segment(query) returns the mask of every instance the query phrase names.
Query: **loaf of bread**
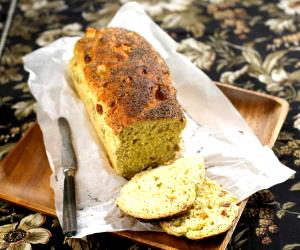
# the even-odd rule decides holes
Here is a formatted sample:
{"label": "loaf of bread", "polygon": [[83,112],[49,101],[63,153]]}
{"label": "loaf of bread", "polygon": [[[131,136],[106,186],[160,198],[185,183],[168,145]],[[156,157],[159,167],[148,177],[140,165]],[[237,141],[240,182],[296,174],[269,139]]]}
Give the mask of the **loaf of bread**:
{"label": "loaf of bread", "polygon": [[201,186],[205,177],[205,172],[203,158],[201,157],[190,157],[179,159],[172,164],[167,166],[161,166],[154,169],[145,170],[137,174],[128,182],[123,186],[119,197],[117,200],[117,204],[120,209],[127,214],[136,218],[147,220],[160,219],[185,213],[193,206],[196,196],[196,187]]}
{"label": "loaf of bread", "polygon": [[238,199],[232,194],[222,188],[216,183],[206,178],[202,185],[198,186],[196,190],[196,198],[192,209],[191,209],[185,214],[180,217],[165,221],[160,222],[162,227],[167,233],[178,236],[185,236],[190,239],[196,240],[216,235],[227,231],[232,225],[238,214],[239,207],[236,203]]}
{"label": "loaf of bread", "polygon": [[180,147],[181,133],[185,125],[185,119],[181,108],[176,98],[176,91],[172,84],[169,70],[162,58],[146,40],[137,33],[119,28],[104,28],[98,29],[88,28],[84,37],[75,44],[74,55],[69,64],[69,71],[77,93],[84,103],[93,124],[106,150],[112,165],[117,173],[126,178],[130,178],[135,174],[148,167],[153,167],[165,163],[174,159]]}

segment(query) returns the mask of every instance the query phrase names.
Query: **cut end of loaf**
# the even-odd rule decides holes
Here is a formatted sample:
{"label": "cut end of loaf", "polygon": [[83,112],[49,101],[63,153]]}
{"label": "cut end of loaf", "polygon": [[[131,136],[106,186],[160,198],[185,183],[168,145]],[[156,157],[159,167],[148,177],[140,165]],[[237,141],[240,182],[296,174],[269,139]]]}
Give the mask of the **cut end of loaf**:
{"label": "cut end of loaf", "polygon": [[174,160],[180,148],[181,139],[180,135],[184,125],[183,123],[177,120],[167,119],[158,119],[160,120],[146,121],[130,126],[123,130],[120,136],[120,144],[116,152],[116,158],[117,173],[129,179],[142,170],[151,167],[155,167]]}

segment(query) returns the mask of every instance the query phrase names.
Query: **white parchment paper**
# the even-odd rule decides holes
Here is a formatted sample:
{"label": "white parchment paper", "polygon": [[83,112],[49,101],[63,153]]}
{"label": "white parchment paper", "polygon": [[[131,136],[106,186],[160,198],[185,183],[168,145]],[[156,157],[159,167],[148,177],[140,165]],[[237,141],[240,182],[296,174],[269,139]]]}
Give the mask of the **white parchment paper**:
{"label": "white parchment paper", "polygon": [[[178,92],[178,100],[185,109],[188,120],[187,126],[183,133],[183,148],[181,155],[185,156],[200,154],[204,155],[207,169],[207,176],[232,192],[242,200],[259,190],[267,188],[284,181],[295,172],[281,164],[269,147],[261,145],[246,123],[228,100],[203,72],[197,68],[184,56],[176,52],[176,42],[152,21],[144,12],[141,6],[133,2],[125,5],[121,8],[111,22],[110,26],[124,28],[135,31],[146,38],[164,58],[170,68],[174,84]],[[115,201],[121,187],[126,181],[115,174],[111,168],[82,103],[73,90],[71,82],[67,74],[67,65],[73,53],[73,47],[78,38],[65,38],[60,39],[45,47],[35,51],[24,57],[25,69],[30,72],[29,81],[29,86],[38,103],[37,118],[42,130],[48,158],[53,172],[51,179],[51,185],[55,193],[55,202],[58,218],[62,223],[63,177],[61,166],[61,143],[57,120],[62,115],[69,120],[73,135],[73,142],[78,160],[78,170],[76,176],[78,231],[77,237],[82,237],[89,234],[100,232],[126,230],[161,230],[157,225],[139,222],[122,214],[116,206]]]}

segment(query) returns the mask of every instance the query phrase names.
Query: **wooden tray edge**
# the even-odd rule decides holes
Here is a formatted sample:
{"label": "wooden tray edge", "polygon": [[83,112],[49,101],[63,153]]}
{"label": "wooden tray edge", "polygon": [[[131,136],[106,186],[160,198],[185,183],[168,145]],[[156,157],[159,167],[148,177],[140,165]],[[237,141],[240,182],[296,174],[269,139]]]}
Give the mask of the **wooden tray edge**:
{"label": "wooden tray edge", "polygon": [[[289,103],[285,100],[281,98],[267,94],[262,93],[258,92],[252,90],[244,89],[234,86],[217,82],[216,81],[216,85],[219,86],[227,88],[235,89],[235,90],[240,92],[252,94],[275,101],[281,109],[281,111],[273,133],[267,145],[271,148],[272,148],[278,136],[287,116],[289,109]],[[235,220],[232,226],[227,232],[222,244],[219,249],[221,250],[226,249],[227,246],[237,225],[240,218],[244,209],[245,209],[248,199],[246,199],[240,203],[240,207],[239,211],[241,211],[238,216]]]}
{"label": "wooden tray edge", "polygon": [[247,93],[265,98],[272,100],[278,104],[278,105],[281,109],[280,115],[277,123],[272,136],[269,141],[270,142],[266,145],[272,148],[277,138],[289,111],[289,103],[285,100],[279,97],[273,96],[268,94],[257,92],[253,90],[244,89],[242,88],[227,84],[216,82],[216,85],[222,87],[226,88],[230,88],[240,92]]}
{"label": "wooden tray edge", "polygon": [[[10,203],[38,212],[54,217],[56,217],[56,210],[39,204],[34,202],[29,202],[23,199],[17,198],[12,199],[12,197],[8,196],[7,195],[2,193],[0,189],[0,199],[2,199]],[[36,129],[40,129],[38,124],[37,122],[28,128],[12,150],[5,156],[3,160],[0,161],[0,170],[6,163],[6,162],[11,160],[14,156],[16,151],[23,147],[24,146],[26,146],[27,141],[27,137],[29,137],[32,132]]]}
{"label": "wooden tray edge", "polygon": [[53,217],[57,217],[56,212],[56,210],[52,209],[34,202],[29,202],[23,199],[17,198],[14,200],[10,199],[12,198],[4,194],[0,193],[0,199],[2,199],[8,202],[31,210],[37,212]]}

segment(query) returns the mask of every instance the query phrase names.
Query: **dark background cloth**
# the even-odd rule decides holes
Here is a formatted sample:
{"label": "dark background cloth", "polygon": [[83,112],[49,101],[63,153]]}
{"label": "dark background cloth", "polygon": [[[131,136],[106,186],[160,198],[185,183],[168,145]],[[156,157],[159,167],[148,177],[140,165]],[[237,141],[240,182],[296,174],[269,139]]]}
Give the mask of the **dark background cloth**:
{"label": "dark background cloth", "polygon": [[[227,249],[300,249],[300,177],[298,169],[300,168],[300,68],[299,52],[300,34],[300,0],[265,1],[261,0],[198,0],[166,1],[138,1],[144,6],[147,13],[179,43],[178,50],[187,56],[213,80],[281,97],[288,101],[290,105],[289,114],[275,145],[274,150],[281,162],[297,171],[295,175],[284,183],[275,186],[268,190],[261,191],[251,197]],[[86,27],[91,26],[98,27],[105,26],[121,5],[127,1],[83,0],[19,0],[12,16],[12,21],[1,59],[0,74],[0,155],[3,159],[24,133],[35,121],[35,102],[27,87],[28,74],[23,71],[22,56],[63,36],[74,36],[82,35]],[[56,219],[47,216],[39,226],[49,231],[49,241],[45,244],[31,244],[33,249],[69,249],[71,244],[74,249],[145,249],[148,248],[123,239],[114,238],[108,234],[96,234],[88,237],[87,242],[79,240],[69,240],[65,242],[59,224]],[[18,222],[35,212],[10,204],[0,200],[0,226]],[[2,34],[11,1],[7,0],[0,0],[0,29]],[[4,241],[0,228],[0,243]]]}

